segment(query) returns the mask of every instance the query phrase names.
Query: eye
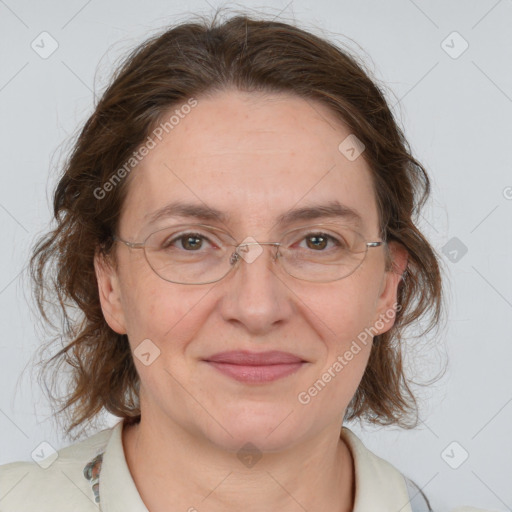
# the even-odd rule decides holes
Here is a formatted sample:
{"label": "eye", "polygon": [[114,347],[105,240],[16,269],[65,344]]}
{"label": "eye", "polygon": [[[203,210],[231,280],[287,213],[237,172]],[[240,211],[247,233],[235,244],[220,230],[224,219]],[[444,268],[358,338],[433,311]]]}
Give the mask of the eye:
{"label": "eye", "polygon": [[324,250],[330,242],[334,245],[334,248],[341,249],[348,249],[348,245],[342,237],[337,238],[333,236],[323,232],[317,232],[315,233],[310,233],[302,237],[306,240],[306,244],[308,248],[318,252],[325,252]]}
{"label": "eye", "polygon": [[172,235],[163,240],[159,247],[163,250],[173,249],[182,249],[187,252],[196,252],[203,248],[205,242],[212,244],[208,237],[200,233],[194,232],[189,233],[184,233],[177,235],[179,236]]}

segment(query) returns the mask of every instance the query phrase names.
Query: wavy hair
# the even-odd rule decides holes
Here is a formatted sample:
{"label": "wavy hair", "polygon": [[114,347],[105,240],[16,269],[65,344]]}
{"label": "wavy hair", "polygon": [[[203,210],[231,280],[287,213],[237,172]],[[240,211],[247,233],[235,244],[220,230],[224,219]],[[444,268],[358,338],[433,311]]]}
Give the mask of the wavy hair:
{"label": "wavy hair", "polygon": [[[113,177],[137,151],[172,108],[186,103],[189,99],[232,89],[243,91],[281,92],[320,102],[329,108],[365,146],[364,157],[371,168],[381,231],[386,240],[400,242],[409,252],[408,266],[398,289],[399,308],[392,329],[374,338],[369,360],[360,384],[346,411],[345,420],[362,419],[374,424],[413,428],[418,423],[418,405],[405,374],[403,361],[404,329],[426,318],[423,335],[439,324],[442,309],[440,259],[416,225],[417,217],[431,191],[427,171],[415,158],[385,99],[382,89],[355,55],[335,44],[293,24],[238,14],[221,22],[216,15],[210,20],[202,17],[173,26],[143,42],[126,56],[95,105],[93,112],[78,133],[60,175],[53,197],[54,227],[35,242],[30,262],[30,271],[36,303],[46,325],[55,329],[55,336],[43,350],[58,350],[52,357],[41,362],[40,378],[57,415],[66,415],[65,430],[67,434],[93,420],[104,410],[131,423],[140,420],[139,379],[126,335],[117,334],[108,325],[102,313],[93,262],[96,249],[106,256],[112,255],[113,238],[130,181],[124,178],[111,187]],[[63,371],[71,377],[63,394],[54,391]],[[107,189],[109,198],[99,197]]]}

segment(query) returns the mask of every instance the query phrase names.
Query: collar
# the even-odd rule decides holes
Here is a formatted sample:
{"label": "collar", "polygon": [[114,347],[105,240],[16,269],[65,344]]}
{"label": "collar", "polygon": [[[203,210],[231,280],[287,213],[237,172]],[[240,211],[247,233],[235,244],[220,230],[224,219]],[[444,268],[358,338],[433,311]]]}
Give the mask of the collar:
{"label": "collar", "polygon": [[387,512],[391,511],[402,512],[412,512],[410,501],[404,477],[392,464],[376,455],[364,446],[363,442],[347,427],[343,427],[340,436],[347,444],[353,456],[355,469],[355,482],[356,486],[353,512]]}
{"label": "collar", "polygon": [[[386,512],[391,510],[399,512],[411,512],[408,494],[404,477],[395,467],[366,448],[362,442],[350,429],[343,427],[340,435],[347,444],[353,456],[355,473],[355,499],[353,512]],[[103,453],[91,460],[84,470],[84,474],[90,481],[96,495],[99,489],[99,502],[102,512],[148,512],[139,494],[131,475],[125,458],[122,440],[123,421],[119,421],[112,429],[112,433]]]}

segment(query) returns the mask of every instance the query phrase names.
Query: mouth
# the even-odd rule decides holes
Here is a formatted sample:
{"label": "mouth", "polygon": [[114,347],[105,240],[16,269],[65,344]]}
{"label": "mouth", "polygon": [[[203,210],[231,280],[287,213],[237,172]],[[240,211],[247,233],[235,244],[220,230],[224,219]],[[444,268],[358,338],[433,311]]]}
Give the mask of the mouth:
{"label": "mouth", "polygon": [[292,374],[296,372],[304,366],[307,362],[299,357],[289,353],[275,351],[258,353],[245,351],[234,351],[217,354],[205,360],[210,366],[227,376],[232,378],[240,382],[251,383],[262,383],[274,381]]}

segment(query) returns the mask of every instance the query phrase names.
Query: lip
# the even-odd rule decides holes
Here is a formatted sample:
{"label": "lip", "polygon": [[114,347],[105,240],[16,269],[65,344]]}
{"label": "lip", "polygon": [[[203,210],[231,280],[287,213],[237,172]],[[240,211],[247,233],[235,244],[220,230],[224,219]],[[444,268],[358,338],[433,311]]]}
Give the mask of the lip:
{"label": "lip", "polygon": [[274,381],[294,373],[302,367],[306,362],[299,357],[289,353],[276,351],[263,352],[259,353],[246,351],[233,351],[215,354],[204,361],[222,373],[240,382],[253,383],[261,383]]}
{"label": "lip", "polygon": [[304,361],[299,357],[287,352],[276,351],[258,352],[243,351],[233,351],[218,353],[206,359],[209,362],[226,363],[235,365],[256,366],[264,366],[282,364],[302,363]]}

